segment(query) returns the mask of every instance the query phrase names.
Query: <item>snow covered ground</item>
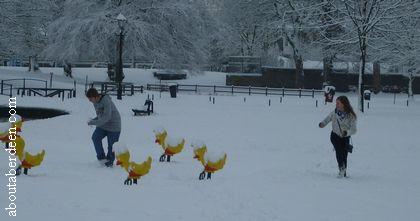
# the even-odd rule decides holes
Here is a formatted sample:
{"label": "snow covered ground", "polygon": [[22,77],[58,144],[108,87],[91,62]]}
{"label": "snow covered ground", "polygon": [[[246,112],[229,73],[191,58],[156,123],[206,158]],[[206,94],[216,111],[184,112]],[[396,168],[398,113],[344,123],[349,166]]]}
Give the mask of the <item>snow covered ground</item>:
{"label": "snow covered ground", "polygon": [[[168,93],[154,93],[156,115],[145,117],[133,117],[131,108],[141,107],[149,92],[131,97],[125,97],[120,101],[113,97],[122,117],[122,132],[120,140],[126,143],[134,161],[141,162],[149,155],[153,157],[152,170],[134,186],[123,186],[127,173],[119,167],[105,168],[96,161],[91,135],[94,129],[86,125],[88,118],[95,116],[93,107],[83,95],[63,102],[59,98],[17,97],[17,106],[51,107],[70,111],[69,115],[43,120],[32,120],[24,123],[22,135],[26,142],[26,149],[33,154],[45,148],[46,154],[42,165],[29,171],[30,176],[19,176],[17,180],[17,218],[11,219],[3,209],[0,220],[115,220],[216,220],[307,220],[316,221],[324,220],[415,221],[420,220],[420,177],[417,170],[420,158],[418,129],[420,125],[420,103],[413,100],[407,108],[405,95],[399,95],[394,105],[393,95],[383,94],[373,96],[369,109],[363,114],[358,113],[358,133],[353,137],[354,151],[349,157],[348,179],[336,179],[337,169],[334,152],[329,140],[330,126],[319,130],[318,123],[334,108],[333,104],[323,105],[321,97],[309,98],[285,97],[280,104],[279,97],[247,96],[246,103],[243,96],[215,96],[215,104],[210,103],[208,96],[181,93],[176,99],[170,98]],[[191,142],[202,140],[210,150],[227,152],[227,162],[223,170],[213,175],[212,180],[199,181],[198,176],[202,169],[201,163],[192,158]],[[170,136],[186,138],[186,148],[169,163],[159,163],[158,159],[162,151],[154,142],[153,129],[160,126],[166,128]],[[7,152],[1,152],[0,157],[0,206],[5,209],[9,204],[8,181],[4,175],[9,169]],[[221,82],[219,74],[207,74],[195,77],[198,82]],[[347,93],[352,103],[356,105],[356,95]],[[7,96],[0,96],[0,104],[8,104]],[[4,69],[0,69],[0,79],[7,79]],[[64,79],[57,78],[58,83],[73,85]],[[319,107],[314,107],[317,99],[320,103]],[[84,89],[80,83],[79,92]]]}

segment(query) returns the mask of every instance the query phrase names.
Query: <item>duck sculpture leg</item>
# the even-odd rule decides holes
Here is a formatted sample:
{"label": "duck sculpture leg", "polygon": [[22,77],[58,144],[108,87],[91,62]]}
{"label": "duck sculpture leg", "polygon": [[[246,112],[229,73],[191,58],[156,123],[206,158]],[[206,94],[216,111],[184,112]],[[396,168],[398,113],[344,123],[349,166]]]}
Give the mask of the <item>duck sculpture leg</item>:
{"label": "duck sculpture leg", "polygon": [[207,172],[204,171],[200,173],[199,176],[199,180],[203,180],[205,177],[205,173]]}
{"label": "duck sculpture leg", "polygon": [[166,158],[166,154],[162,154],[159,159],[159,162],[164,162]]}
{"label": "duck sculpture leg", "polygon": [[20,164],[16,170],[16,176],[19,176],[21,174],[21,170],[22,168]]}
{"label": "duck sculpture leg", "polygon": [[124,181],[124,185],[132,185],[133,182],[132,179],[128,178]]}

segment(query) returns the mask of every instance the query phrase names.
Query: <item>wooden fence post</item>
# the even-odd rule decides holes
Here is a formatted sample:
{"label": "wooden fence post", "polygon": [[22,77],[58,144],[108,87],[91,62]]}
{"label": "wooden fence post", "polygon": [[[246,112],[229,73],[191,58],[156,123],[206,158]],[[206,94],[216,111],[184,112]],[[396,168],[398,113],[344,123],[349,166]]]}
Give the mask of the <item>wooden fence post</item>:
{"label": "wooden fence post", "polygon": [[50,72],[50,88],[52,88],[52,84],[53,72]]}

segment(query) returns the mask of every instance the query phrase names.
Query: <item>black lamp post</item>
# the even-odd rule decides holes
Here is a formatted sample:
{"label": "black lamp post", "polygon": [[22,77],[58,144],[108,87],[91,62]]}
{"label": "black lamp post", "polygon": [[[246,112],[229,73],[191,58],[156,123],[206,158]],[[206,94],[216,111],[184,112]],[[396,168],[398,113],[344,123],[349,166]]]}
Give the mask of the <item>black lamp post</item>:
{"label": "black lamp post", "polygon": [[121,13],[116,17],[120,31],[118,35],[118,39],[119,39],[117,46],[118,56],[118,58],[116,66],[116,76],[115,80],[118,85],[117,92],[117,99],[120,100],[122,99],[122,90],[123,70],[122,53],[123,49],[124,31],[124,26],[127,21],[127,20]]}

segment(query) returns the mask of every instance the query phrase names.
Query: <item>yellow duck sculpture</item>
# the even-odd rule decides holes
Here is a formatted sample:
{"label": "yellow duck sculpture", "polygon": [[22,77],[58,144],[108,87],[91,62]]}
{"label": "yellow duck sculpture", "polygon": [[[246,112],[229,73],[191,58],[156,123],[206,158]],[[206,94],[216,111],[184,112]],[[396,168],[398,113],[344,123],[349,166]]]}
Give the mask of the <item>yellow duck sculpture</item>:
{"label": "yellow duck sculpture", "polygon": [[1,123],[0,126],[0,141],[6,144],[6,148],[8,147],[9,137],[9,131],[10,125],[6,123]]}
{"label": "yellow duck sculpture", "polygon": [[10,140],[9,137],[9,135],[13,134],[14,135],[18,135],[18,131],[19,132],[23,131],[21,129],[23,121],[23,120],[20,116],[16,114],[14,120],[16,120],[16,122],[10,123],[2,123],[0,126],[0,141],[4,143],[5,143],[5,148],[8,149]]}
{"label": "yellow duck sculpture", "polygon": [[130,162],[130,154],[128,150],[124,151],[124,152],[117,154],[116,158],[117,160],[116,165],[118,165],[125,169],[128,173],[128,176],[124,182],[124,185],[128,185],[137,184],[137,180],[141,178],[143,176],[149,173],[151,166],[152,160],[153,159],[149,156],[146,161],[143,162],[138,164],[134,162]]}
{"label": "yellow duck sculpture", "polygon": [[168,138],[166,130],[162,129],[164,130],[156,130],[154,131],[156,140],[155,139],[155,143],[159,144],[162,148],[164,152],[159,159],[160,162],[164,162],[166,158],[169,163],[172,156],[181,152],[182,151],[185,144],[185,139],[178,139]]}
{"label": "yellow duck sculpture", "polygon": [[199,180],[203,180],[205,177],[206,172],[207,174],[207,179],[211,179],[211,174],[222,169],[223,169],[224,166],[226,162],[227,156],[225,152],[222,156],[211,157],[211,160],[207,155],[207,149],[206,145],[203,144],[199,146],[193,145],[194,151],[194,157],[192,158],[196,159],[201,162],[204,168],[202,173],[200,173],[199,178]]}
{"label": "yellow duck sculpture", "polygon": [[35,155],[30,154],[30,153],[25,151],[25,142],[23,138],[21,136],[17,135],[15,141],[14,141],[16,145],[15,149],[15,153],[18,157],[21,163],[19,167],[18,167],[16,171],[16,175],[20,175],[21,174],[21,170],[23,167],[24,171],[24,175],[28,175],[28,170],[32,168],[33,167],[39,166],[43,161],[45,154],[45,150],[43,150],[39,153]]}
{"label": "yellow duck sculpture", "polygon": [[17,133],[18,132],[20,132],[23,130],[21,130],[23,123],[24,120],[23,119],[20,115],[15,114],[14,117],[15,122],[12,122],[11,124],[11,128],[16,128]]}

